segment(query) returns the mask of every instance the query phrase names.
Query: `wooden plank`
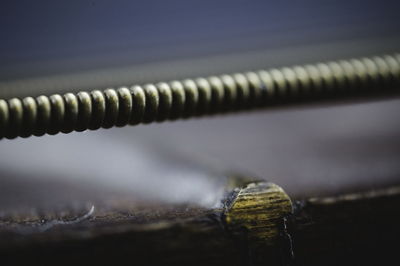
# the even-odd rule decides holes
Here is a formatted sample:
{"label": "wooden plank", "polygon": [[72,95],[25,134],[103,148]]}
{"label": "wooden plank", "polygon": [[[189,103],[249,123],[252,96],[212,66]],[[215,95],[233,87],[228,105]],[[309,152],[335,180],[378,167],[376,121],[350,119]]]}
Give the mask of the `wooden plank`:
{"label": "wooden plank", "polygon": [[397,240],[400,235],[399,222],[400,187],[392,187],[382,190],[303,200],[292,201],[281,188],[271,183],[261,182],[243,183],[242,185],[228,191],[220,208],[210,209],[188,206],[135,206],[125,201],[111,207],[97,205],[95,210],[88,209],[67,214],[62,219],[49,214],[44,222],[41,217],[25,217],[2,219],[0,223],[0,257],[3,265],[24,265],[29,264],[52,265],[90,264],[105,265],[115,264],[120,265],[138,264],[143,265],[167,264],[172,265],[345,265],[373,265],[388,264],[397,259]]}

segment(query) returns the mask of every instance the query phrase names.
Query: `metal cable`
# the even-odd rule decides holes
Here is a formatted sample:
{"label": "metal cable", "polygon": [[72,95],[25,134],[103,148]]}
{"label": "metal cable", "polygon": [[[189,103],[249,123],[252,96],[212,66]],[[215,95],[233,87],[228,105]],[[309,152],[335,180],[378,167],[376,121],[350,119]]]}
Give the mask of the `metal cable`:
{"label": "metal cable", "polygon": [[15,98],[8,100],[0,99],[0,139],[4,137],[11,139],[18,137],[41,136],[47,133],[53,135],[60,132],[67,133],[74,131],[95,130],[101,128],[109,128],[115,126],[135,125],[141,123],[148,123],[225,112],[314,100],[341,98],[366,94],[374,95],[384,92],[400,92],[400,54],[394,54],[364,58],[335,61],[310,65],[297,66],[228,75],[214,76],[206,78],[188,79],[181,81],[163,82],[156,84],[149,84],[142,86],[123,87],[118,89],[95,90],[90,92],[68,93],[64,95],[40,96],[36,98],[28,97],[21,99]]}

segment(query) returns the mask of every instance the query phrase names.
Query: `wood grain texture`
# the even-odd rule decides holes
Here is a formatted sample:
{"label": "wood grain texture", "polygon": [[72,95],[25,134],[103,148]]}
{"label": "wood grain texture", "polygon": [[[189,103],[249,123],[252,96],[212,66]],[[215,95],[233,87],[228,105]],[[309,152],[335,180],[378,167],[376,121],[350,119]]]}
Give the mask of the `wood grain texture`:
{"label": "wood grain texture", "polygon": [[[92,263],[99,265],[130,265],[134,264],[145,265],[227,265],[253,265],[265,262],[266,256],[271,263],[280,263],[283,259],[282,244],[277,240],[284,216],[291,210],[290,200],[281,188],[271,183],[256,182],[228,191],[221,208],[210,209],[191,206],[137,206],[122,202],[111,207],[97,205],[94,211],[81,210],[70,213],[53,213],[45,213],[45,216],[23,216],[3,218],[0,223],[0,257],[4,265],[23,265],[27,264],[54,265],[85,265]],[[242,184],[244,180],[237,180],[229,185]]]}
{"label": "wood grain texture", "polygon": [[77,210],[63,213],[45,213],[45,215],[25,216],[2,218],[0,225],[0,258],[3,265],[24,265],[28,264],[51,265],[85,265],[89,264],[106,265],[296,265],[392,265],[397,259],[400,217],[399,213],[400,195],[400,187],[390,187],[386,189],[292,201],[281,188],[271,183],[261,182],[247,183],[237,179],[232,185],[241,185],[227,192],[221,208],[210,209],[191,206],[136,206],[128,202],[121,202],[112,206],[97,206],[93,212],[86,210]]}
{"label": "wood grain texture", "polygon": [[295,203],[295,214],[288,219],[288,229],[293,241],[294,265],[389,265],[398,264],[398,243],[400,235],[400,207],[400,187],[392,187],[382,190],[375,190],[329,197],[313,198]]}

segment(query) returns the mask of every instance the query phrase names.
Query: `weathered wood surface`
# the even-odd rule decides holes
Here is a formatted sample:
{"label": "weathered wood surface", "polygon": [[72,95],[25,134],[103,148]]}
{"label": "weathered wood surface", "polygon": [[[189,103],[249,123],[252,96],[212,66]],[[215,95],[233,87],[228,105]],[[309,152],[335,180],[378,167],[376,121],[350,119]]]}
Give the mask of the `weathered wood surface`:
{"label": "weathered wood surface", "polygon": [[387,189],[342,195],[334,197],[314,198],[304,201],[300,201],[295,204],[295,214],[287,219],[287,224],[289,233],[293,241],[294,265],[395,265],[399,264],[398,252],[400,235],[400,187],[391,187]]}
{"label": "weathered wood surface", "polygon": [[22,265],[29,263],[44,265],[70,265],[94,263],[98,265],[189,265],[239,265],[256,264],[267,260],[278,264],[283,259],[282,246],[278,240],[283,216],[291,212],[291,201],[282,189],[271,183],[252,183],[230,191],[220,208],[213,209],[195,208],[187,206],[174,206],[173,208],[165,206],[133,208],[126,204],[121,204],[112,208],[99,207],[95,210],[83,211],[76,217],[42,220],[39,218],[17,217],[0,222],[0,254],[4,265]]}
{"label": "weathered wood surface", "polygon": [[393,187],[382,190],[331,197],[313,198],[292,202],[282,189],[271,183],[258,182],[247,184],[231,190],[223,201],[221,207],[213,209],[185,206],[135,206],[125,201],[112,206],[88,206],[80,211],[39,215],[2,218],[0,222],[0,256],[2,265],[24,265],[28,264],[49,265],[86,265],[90,264],[103,265],[313,265],[379,265],[390,264],[397,259],[398,239],[400,235],[399,222],[400,187]]}

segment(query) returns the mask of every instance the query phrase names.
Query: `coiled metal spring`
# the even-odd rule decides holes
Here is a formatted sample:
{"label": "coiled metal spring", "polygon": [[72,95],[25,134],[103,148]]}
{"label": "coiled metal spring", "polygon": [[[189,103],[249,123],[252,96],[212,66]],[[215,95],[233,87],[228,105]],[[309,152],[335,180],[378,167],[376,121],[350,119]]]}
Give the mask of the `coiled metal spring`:
{"label": "coiled metal spring", "polygon": [[400,91],[400,54],[336,61],[311,65],[297,66],[228,75],[215,76],[139,86],[125,87],[117,89],[95,90],[90,92],[68,93],[64,95],[40,96],[36,98],[28,97],[21,99],[0,100],[0,138],[5,137],[11,139],[17,137],[41,136],[47,133],[53,135],[60,132],[67,133],[74,131],[95,130],[101,128],[119,127],[156,121],[160,122],[169,119],[173,119],[254,108],[303,101],[327,98],[331,98],[388,91]]}

